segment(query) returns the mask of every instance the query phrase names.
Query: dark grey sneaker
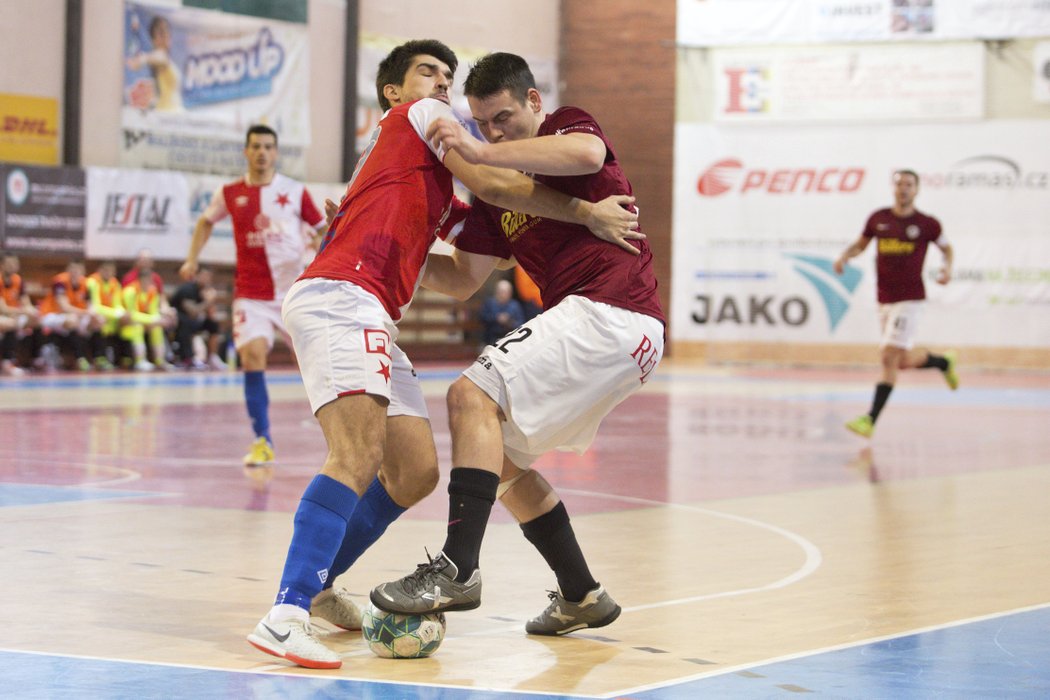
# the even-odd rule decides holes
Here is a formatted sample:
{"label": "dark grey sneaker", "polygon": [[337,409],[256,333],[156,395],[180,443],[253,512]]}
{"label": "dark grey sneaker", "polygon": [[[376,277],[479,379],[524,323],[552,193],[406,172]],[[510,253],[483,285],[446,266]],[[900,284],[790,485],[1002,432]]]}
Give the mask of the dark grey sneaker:
{"label": "dark grey sneaker", "polygon": [[428,563],[420,564],[415,572],[396,581],[380,584],[371,591],[370,600],[377,608],[400,614],[419,614],[474,609],[480,606],[480,597],[482,588],[480,570],[476,569],[466,582],[455,582],[459,568],[441,552],[436,558],[428,558]]}
{"label": "dark grey sneaker", "polygon": [[596,628],[606,626],[616,620],[622,611],[620,607],[608,594],[600,584],[597,588],[587,593],[581,602],[575,603],[566,600],[559,591],[549,591],[550,604],[541,614],[526,623],[526,632],[530,634],[552,636],[565,634],[584,628]]}

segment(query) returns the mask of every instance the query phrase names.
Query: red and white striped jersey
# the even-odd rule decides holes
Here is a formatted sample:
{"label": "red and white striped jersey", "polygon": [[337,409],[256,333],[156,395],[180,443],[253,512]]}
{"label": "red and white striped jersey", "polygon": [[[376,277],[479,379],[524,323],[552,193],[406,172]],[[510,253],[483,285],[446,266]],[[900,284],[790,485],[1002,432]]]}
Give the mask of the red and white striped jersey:
{"label": "red and white striped jersey", "polygon": [[232,217],[236,251],[234,297],[263,300],[281,300],[305,267],[305,254],[309,242],[303,231],[302,221],[315,228],[324,221],[324,216],[317,208],[303,184],[280,174],[275,174],[271,182],[262,186],[248,184],[247,177],[218,187],[203,215],[208,221],[215,223],[228,215]]}

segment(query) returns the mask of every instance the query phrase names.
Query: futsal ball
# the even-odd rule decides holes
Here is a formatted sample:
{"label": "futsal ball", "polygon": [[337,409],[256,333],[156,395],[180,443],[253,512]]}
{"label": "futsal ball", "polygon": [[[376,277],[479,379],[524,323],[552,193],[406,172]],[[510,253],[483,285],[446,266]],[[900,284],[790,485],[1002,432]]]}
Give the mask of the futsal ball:
{"label": "futsal ball", "polygon": [[362,611],[362,634],[371,651],[382,658],[421,658],[429,656],[437,650],[444,637],[446,626],[444,613],[416,615],[403,615],[382,610],[370,602]]}

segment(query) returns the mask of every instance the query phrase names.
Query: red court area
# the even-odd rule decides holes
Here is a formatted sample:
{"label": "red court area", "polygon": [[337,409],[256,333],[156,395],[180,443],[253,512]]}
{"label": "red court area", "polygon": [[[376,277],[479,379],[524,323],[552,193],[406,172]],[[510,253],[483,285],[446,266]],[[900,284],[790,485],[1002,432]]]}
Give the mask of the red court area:
{"label": "red court area", "polygon": [[[853,482],[895,480],[1032,466],[1050,461],[1050,377],[1043,374],[971,373],[958,392],[949,392],[935,373],[909,373],[897,388],[870,443],[843,430],[842,423],[868,407],[873,373],[857,371],[742,369],[721,371],[668,371],[657,375],[645,391],[629,399],[607,418],[592,448],[586,454],[550,453],[534,465],[560,489],[576,514],[804,490]],[[99,408],[8,408],[1,413],[4,438],[0,453],[0,482],[86,488],[143,493],[166,504],[293,512],[305,485],[324,461],[324,440],[304,398],[277,398],[270,407],[278,460],[276,467],[247,473],[239,462],[251,439],[242,401],[227,387],[228,400],[203,399],[211,389],[202,385],[197,402],[169,403],[151,400],[151,391],[164,392],[163,376],[147,391],[94,386],[90,380],[72,380],[68,392],[105,392],[113,395],[113,405]],[[442,385],[427,393],[443,475],[442,485],[406,517],[440,519],[445,514],[449,443]],[[293,373],[276,373],[294,385]],[[18,387],[32,390],[32,379]],[[507,519],[498,508],[493,519]]]}

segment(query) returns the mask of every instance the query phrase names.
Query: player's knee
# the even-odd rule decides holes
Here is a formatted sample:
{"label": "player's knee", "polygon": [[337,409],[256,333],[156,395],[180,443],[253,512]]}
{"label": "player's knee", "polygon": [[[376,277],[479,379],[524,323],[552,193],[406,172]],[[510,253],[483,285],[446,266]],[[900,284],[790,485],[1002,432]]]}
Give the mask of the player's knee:
{"label": "player's knee", "polygon": [[490,408],[495,411],[497,407],[481,389],[468,379],[461,377],[455,381],[449,389],[447,395],[447,406],[450,417],[463,414],[484,411]]}
{"label": "player's knee", "polygon": [[391,498],[399,505],[407,508],[419,502],[434,491],[439,481],[440,473],[436,459],[432,462],[416,464],[410,469],[402,468],[391,474],[394,470],[384,471],[382,479],[383,484]]}

